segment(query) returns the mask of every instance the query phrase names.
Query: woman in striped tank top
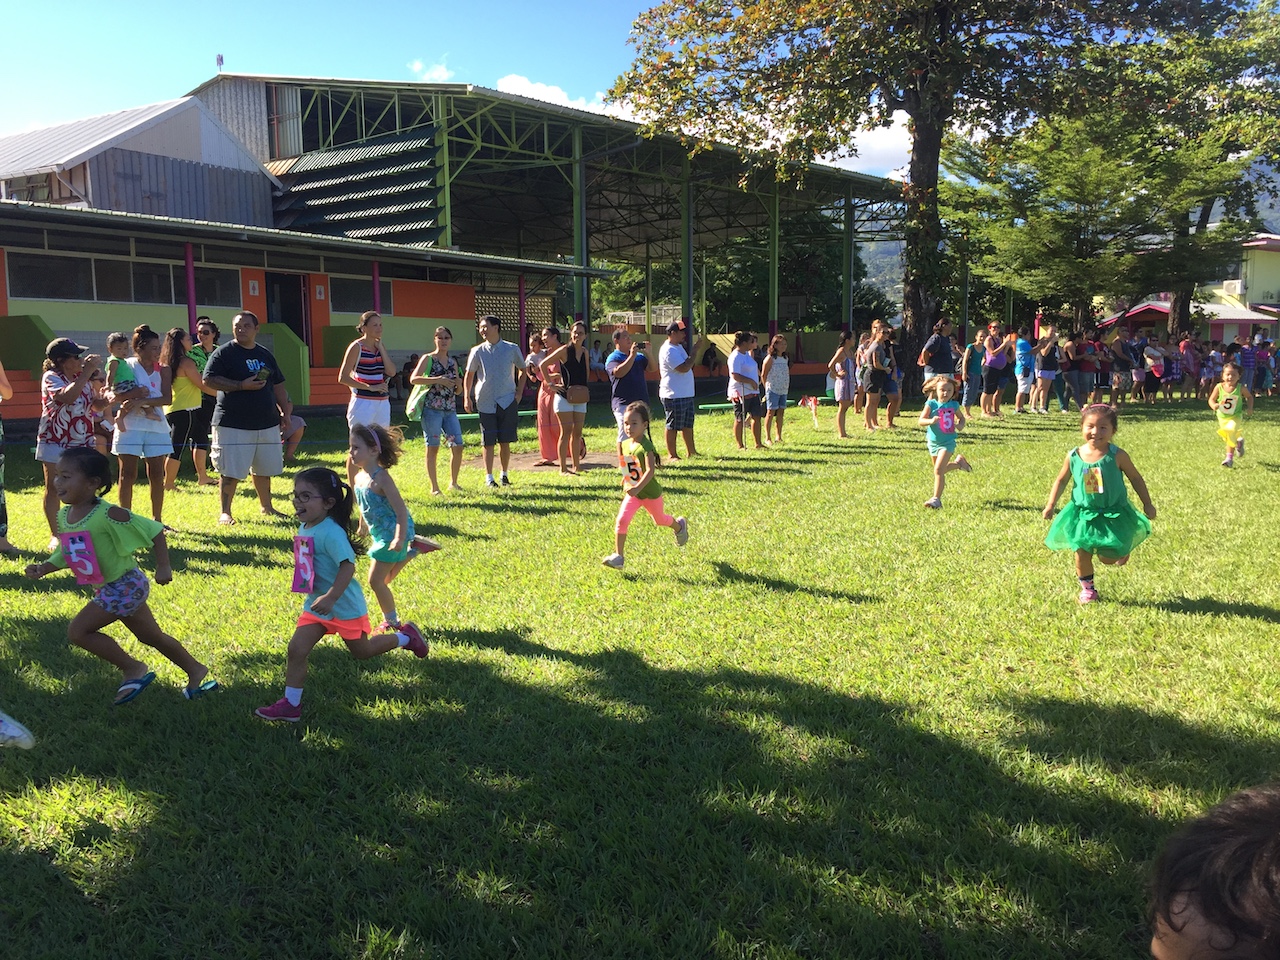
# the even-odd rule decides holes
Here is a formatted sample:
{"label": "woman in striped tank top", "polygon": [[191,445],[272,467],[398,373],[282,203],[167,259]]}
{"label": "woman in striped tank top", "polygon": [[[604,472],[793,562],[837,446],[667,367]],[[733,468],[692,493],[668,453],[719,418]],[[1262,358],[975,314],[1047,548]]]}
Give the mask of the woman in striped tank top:
{"label": "woman in striped tank top", "polygon": [[[382,342],[383,324],[381,316],[376,311],[367,311],[360,316],[357,326],[361,336],[347,347],[337,379],[353,392],[346,411],[349,430],[360,425],[375,424],[387,429],[390,425],[389,379],[396,374],[396,366]],[[348,455],[347,470],[349,484],[354,482],[355,469]]]}

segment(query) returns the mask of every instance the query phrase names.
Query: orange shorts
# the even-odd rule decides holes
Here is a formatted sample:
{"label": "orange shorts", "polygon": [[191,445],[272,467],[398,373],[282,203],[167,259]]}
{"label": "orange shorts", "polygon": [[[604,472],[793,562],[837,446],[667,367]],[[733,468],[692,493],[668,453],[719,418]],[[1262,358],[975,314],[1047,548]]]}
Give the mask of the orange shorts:
{"label": "orange shorts", "polygon": [[369,635],[372,629],[370,621],[367,614],[359,618],[346,619],[328,618],[321,617],[309,611],[303,611],[296,622],[299,627],[312,624],[318,624],[324,626],[326,634],[336,634],[345,641],[355,641],[360,640]]}

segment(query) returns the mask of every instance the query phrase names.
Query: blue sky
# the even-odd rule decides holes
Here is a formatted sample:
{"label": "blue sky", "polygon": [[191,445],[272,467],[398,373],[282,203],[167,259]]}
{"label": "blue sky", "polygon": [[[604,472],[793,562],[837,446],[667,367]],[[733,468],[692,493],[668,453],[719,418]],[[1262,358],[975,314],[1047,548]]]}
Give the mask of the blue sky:
{"label": "blue sky", "polygon": [[[223,54],[227,72],[393,80],[420,80],[471,83],[573,106],[599,109],[604,93],[631,62],[633,53],[627,42],[633,20],[649,4],[615,0],[560,0],[547,4],[501,0],[370,0],[363,4],[316,0],[303,4],[253,3],[242,0],[178,4],[138,0],[127,7],[117,2],[65,0],[51,5],[28,3],[8,5],[3,20],[7,51],[0,61],[0,136],[181,96],[216,74],[216,55]],[[860,143],[861,158],[844,165],[880,175],[906,162],[905,131],[898,129],[873,134]]]}

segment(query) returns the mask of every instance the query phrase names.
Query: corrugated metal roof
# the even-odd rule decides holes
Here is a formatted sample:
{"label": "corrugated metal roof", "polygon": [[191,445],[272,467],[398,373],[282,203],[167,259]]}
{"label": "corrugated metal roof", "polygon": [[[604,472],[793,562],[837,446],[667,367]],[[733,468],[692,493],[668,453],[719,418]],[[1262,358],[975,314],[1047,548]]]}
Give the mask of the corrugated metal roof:
{"label": "corrugated metal roof", "polygon": [[340,166],[434,146],[434,136],[413,134],[371,141],[355,146],[316,151],[302,155],[290,170],[290,174],[300,174],[310,171]]}
{"label": "corrugated metal roof", "polygon": [[0,177],[6,178],[44,173],[83,162],[88,156],[105,149],[118,140],[134,134],[153,125],[191,102],[191,98],[182,98],[78,120],[68,123],[0,138]]}
{"label": "corrugated metal roof", "polygon": [[376,168],[362,171],[326,177],[321,179],[302,178],[288,186],[289,194],[308,192],[335,186],[355,183],[375,178],[397,175],[403,173],[435,169],[435,163],[429,160],[423,160],[408,163]]}
{"label": "corrugated metal roof", "polygon": [[[1275,318],[1257,311],[1219,302],[1192,303],[1192,312],[1201,311],[1212,316],[1215,321],[1234,322],[1241,321],[1272,322]],[[1123,315],[1130,318],[1144,311],[1149,311],[1168,314],[1171,304],[1163,301],[1148,301],[1136,305],[1128,310]],[[1117,312],[1099,321],[1099,326],[1113,324],[1121,317],[1122,313]]]}
{"label": "corrugated metal roof", "polygon": [[391,198],[407,193],[430,190],[433,196],[439,193],[440,189],[436,184],[433,177],[423,179],[397,182],[393,187],[338,193],[306,198],[304,202],[299,197],[296,204],[287,202],[295,198],[291,195],[286,195],[285,202],[278,205],[277,210],[308,209],[373,198]]}
{"label": "corrugated metal roof", "polygon": [[[126,230],[169,237],[183,241],[214,240],[231,243],[254,243],[277,248],[341,253],[345,255],[427,263],[453,268],[599,277],[615,276],[615,271],[563,263],[468,252],[424,245],[369,241],[355,236],[337,237],[262,227],[70,207],[52,204],[0,199],[0,219],[45,226],[70,226],[93,229]],[[433,230],[432,221],[396,226],[395,231],[411,229]]]}
{"label": "corrugated metal roof", "polygon": [[297,157],[284,158],[286,159],[271,160],[264,163],[264,167],[275,176],[279,177],[287,174],[299,158]]}

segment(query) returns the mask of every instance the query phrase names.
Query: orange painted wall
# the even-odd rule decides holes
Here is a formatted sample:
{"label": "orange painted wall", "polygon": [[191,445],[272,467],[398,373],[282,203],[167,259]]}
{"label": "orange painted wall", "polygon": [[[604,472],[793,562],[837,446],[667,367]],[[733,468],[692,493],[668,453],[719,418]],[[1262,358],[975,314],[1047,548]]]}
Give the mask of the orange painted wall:
{"label": "orange painted wall", "polygon": [[[316,330],[330,326],[329,275],[319,274],[307,275],[308,287],[310,327],[312,331],[312,343],[317,342],[318,338],[315,334]],[[318,287],[321,295],[317,297]]]}
{"label": "orange painted wall", "polygon": [[[241,299],[243,308],[255,314],[263,324],[267,321],[267,302],[265,286],[265,270],[257,269],[241,268],[241,277],[242,292]],[[250,294],[250,281],[256,281],[258,293],[254,295]]]}
{"label": "orange painted wall", "polygon": [[436,320],[454,320],[475,321],[475,288],[469,285],[393,279],[392,284],[393,305],[396,316],[425,318]]}

